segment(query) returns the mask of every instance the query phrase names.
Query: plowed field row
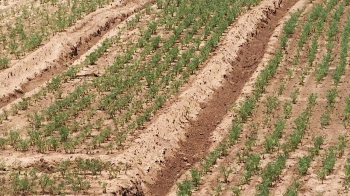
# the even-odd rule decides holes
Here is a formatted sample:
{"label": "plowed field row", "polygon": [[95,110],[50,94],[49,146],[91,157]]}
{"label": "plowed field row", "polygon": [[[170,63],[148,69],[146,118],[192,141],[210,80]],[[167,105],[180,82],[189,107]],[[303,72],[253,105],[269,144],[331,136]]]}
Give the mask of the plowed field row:
{"label": "plowed field row", "polygon": [[0,195],[160,195],[347,195],[350,181],[350,168],[348,144],[348,129],[350,122],[349,66],[350,0],[248,0],[223,0],[219,1],[193,0],[116,1],[110,0],[83,1],[79,0],[58,0],[21,1],[0,1],[0,156]]}

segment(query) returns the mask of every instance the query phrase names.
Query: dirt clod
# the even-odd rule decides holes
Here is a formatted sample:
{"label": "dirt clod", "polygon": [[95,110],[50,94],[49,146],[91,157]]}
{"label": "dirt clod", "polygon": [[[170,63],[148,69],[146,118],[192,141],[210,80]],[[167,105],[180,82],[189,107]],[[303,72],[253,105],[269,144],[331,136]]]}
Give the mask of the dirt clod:
{"label": "dirt clod", "polygon": [[[135,182],[131,180],[132,181],[130,181],[132,185],[128,187],[122,187],[120,191],[119,190],[119,195],[124,196],[145,196],[145,195],[143,191],[141,186],[141,182],[139,181],[135,181]],[[115,195],[117,195],[116,193]]]}

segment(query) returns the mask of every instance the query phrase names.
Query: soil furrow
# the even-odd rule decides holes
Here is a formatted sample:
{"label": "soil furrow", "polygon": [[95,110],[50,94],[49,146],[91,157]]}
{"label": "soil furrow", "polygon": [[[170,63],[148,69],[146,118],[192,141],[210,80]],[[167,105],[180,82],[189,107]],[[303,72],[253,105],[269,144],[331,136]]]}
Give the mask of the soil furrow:
{"label": "soil furrow", "polygon": [[250,78],[255,71],[257,67],[264,55],[266,47],[274,30],[275,29],[270,27],[275,27],[279,21],[297,1],[293,0],[294,1],[283,2],[281,8],[277,9],[276,13],[270,12],[268,15],[270,20],[263,21],[258,25],[257,36],[255,34],[254,38],[242,46],[235,61],[231,63],[233,70],[228,74],[223,76],[225,79],[220,89],[215,90],[213,97],[206,103],[201,104],[202,109],[199,113],[196,120],[190,120],[190,126],[186,131],[186,140],[180,142],[180,147],[174,155],[164,161],[163,169],[158,171],[157,178],[154,184],[149,185],[150,192],[154,195],[165,195],[181,174],[203,158],[206,154],[210,145],[210,137],[213,131],[227,112],[229,105],[233,104],[240,95],[244,85]]}
{"label": "soil furrow", "polygon": [[[0,56],[0,66],[7,65],[0,72],[0,151],[1,195],[104,195],[246,195],[263,194],[282,195],[294,188],[293,194],[306,195],[349,195],[350,175],[349,139],[350,107],[349,99],[350,77],[348,42],[350,5],[347,0],[279,0],[239,1],[216,1],[198,0],[194,1],[140,0],[95,0],[83,5],[90,8],[74,23],[58,32],[48,25],[47,38],[35,49],[22,54],[15,59],[17,41],[22,44],[28,34],[25,28],[36,31],[44,19],[39,13],[58,11],[62,2],[70,4],[61,15],[68,16],[68,7],[85,0],[74,1],[0,0],[0,41],[5,58]],[[239,124],[240,130],[232,130],[233,122],[243,117],[241,103],[255,95],[253,110]],[[71,67],[79,71],[58,79],[58,86],[54,77]],[[264,92],[255,92],[257,81],[264,85]],[[290,14],[296,12],[299,17],[292,21]],[[228,139],[234,142],[219,150]],[[284,152],[285,162],[276,162]],[[30,3],[29,16],[25,11]],[[193,175],[193,169],[199,172],[198,176]],[[265,84],[260,77],[268,77]],[[276,49],[279,58],[274,60]],[[62,21],[59,12],[57,22]],[[312,158],[299,159],[308,156]]]}
{"label": "soil furrow", "polygon": [[15,100],[21,97],[26,93],[34,89],[50,79],[56,74],[60,73],[67,69],[69,65],[79,58],[93,46],[108,32],[134,13],[140,10],[147,1],[138,1],[138,3],[132,2],[128,2],[124,5],[105,8],[102,9],[90,14],[73,26],[64,32],[62,32],[50,39],[50,41],[39,49],[35,51],[9,68],[0,73],[0,86],[2,89],[0,92],[0,107],[3,107]]}

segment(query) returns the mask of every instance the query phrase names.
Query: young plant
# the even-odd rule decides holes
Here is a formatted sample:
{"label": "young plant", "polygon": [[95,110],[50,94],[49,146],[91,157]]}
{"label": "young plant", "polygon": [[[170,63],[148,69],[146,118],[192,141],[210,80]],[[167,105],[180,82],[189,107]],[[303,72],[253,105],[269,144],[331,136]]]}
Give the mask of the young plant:
{"label": "young plant", "polygon": [[346,135],[339,135],[338,138],[338,144],[336,146],[338,154],[338,157],[341,157],[344,153],[344,151],[346,147],[347,142],[347,138]]}
{"label": "young plant", "polygon": [[214,187],[215,194],[213,195],[217,196],[221,196],[220,195],[222,191],[222,184],[220,183],[219,182],[215,188]]}
{"label": "young plant", "polygon": [[220,171],[223,175],[224,179],[224,183],[228,183],[228,179],[229,175],[233,172],[233,169],[231,168],[227,168],[227,169],[224,167],[220,167]]}
{"label": "young plant", "polygon": [[311,108],[315,106],[317,102],[316,103],[317,97],[317,93],[311,93],[309,97],[308,98],[308,107],[310,107]]}
{"label": "young plant", "polygon": [[282,94],[285,89],[285,82],[282,82],[279,87],[278,90],[278,94],[279,96],[282,95]]}
{"label": "young plant", "polygon": [[292,184],[288,187],[287,191],[284,196],[297,196],[298,194],[298,190],[300,186],[300,183],[298,179],[294,180]]}
{"label": "young plant", "polygon": [[306,174],[309,167],[312,159],[311,156],[305,156],[303,157],[298,159],[298,166],[299,164],[298,171],[299,175],[304,175]]}
{"label": "young plant", "polygon": [[42,190],[42,194],[45,194],[45,190],[47,187],[51,187],[52,189],[52,185],[53,186],[55,182],[54,179],[52,179],[45,173],[41,175],[39,180],[39,184]]}
{"label": "young plant", "polygon": [[323,162],[323,166],[317,173],[318,177],[322,180],[322,185],[323,183],[323,179],[324,181],[325,177],[331,173],[333,168],[335,164],[335,160],[336,158],[335,153],[333,148],[331,147],[328,151],[326,157]]}
{"label": "young plant", "polygon": [[344,110],[343,109],[342,119],[343,123],[346,129],[348,126],[349,124],[350,126],[350,97],[347,97],[345,100],[345,105],[346,103]]}
{"label": "young plant", "polygon": [[8,66],[8,62],[9,64],[10,60],[8,57],[0,57],[0,71],[2,69],[6,69]]}
{"label": "young plant", "polygon": [[296,101],[299,94],[299,88],[296,88],[291,94],[291,99],[293,104],[296,104]]}
{"label": "young plant", "polygon": [[274,148],[279,146],[279,140],[282,136],[282,132],[285,127],[285,125],[286,121],[280,118],[276,121],[274,133],[273,131],[272,135],[268,136],[265,137],[265,140],[263,144],[265,148],[265,151],[268,153],[272,151],[273,151]]}
{"label": "young plant", "polygon": [[335,98],[337,97],[338,93],[337,89],[335,87],[327,91],[326,95],[327,103],[327,108],[331,110],[334,106],[335,102]]}
{"label": "young plant", "polygon": [[345,189],[348,189],[350,184],[350,157],[347,158],[347,163],[344,167],[344,169],[345,177],[343,182],[345,187],[347,188]]}
{"label": "young plant", "polygon": [[241,191],[240,188],[233,186],[235,187],[231,187],[231,190],[235,196],[240,196],[241,195]]}
{"label": "young plant", "polygon": [[191,169],[190,172],[191,172],[192,182],[195,187],[197,187],[199,184],[200,179],[201,175],[199,171],[195,169]]}
{"label": "young plant", "polygon": [[266,112],[267,114],[271,114],[278,106],[279,105],[279,101],[277,97],[275,96],[268,96],[265,104],[266,106]]}
{"label": "young plant", "polygon": [[285,119],[289,119],[291,117],[292,109],[292,103],[291,101],[287,101],[284,105],[284,115]]}
{"label": "young plant", "polygon": [[187,180],[184,180],[184,181],[180,183],[176,183],[177,187],[178,187],[177,194],[179,196],[187,196],[191,195],[191,190],[192,190],[194,186],[191,181]]}
{"label": "young plant", "polygon": [[330,115],[327,113],[323,113],[320,118],[321,127],[324,128],[328,125],[329,125],[330,121]]}

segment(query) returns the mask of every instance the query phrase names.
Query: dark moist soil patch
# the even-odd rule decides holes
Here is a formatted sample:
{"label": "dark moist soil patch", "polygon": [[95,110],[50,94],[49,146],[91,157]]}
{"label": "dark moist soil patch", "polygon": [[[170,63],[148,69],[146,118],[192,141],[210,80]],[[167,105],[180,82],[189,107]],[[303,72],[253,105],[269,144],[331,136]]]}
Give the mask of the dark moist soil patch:
{"label": "dark moist soil patch", "polygon": [[240,95],[241,91],[245,84],[251,77],[264,55],[266,48],[275,28],[278,24],[279,20],[283,18],[288,11],[298,0],[288,0],[282,4],[281,8],[277,9],[275,13],[269,13],[268,19],[263,21],[258,25],[257,34],[250,40],[240,48],[237,59],[232,64],[234,71],[225,76],[225,80],[222,87],[215,92],[213,98],[209,101],[202,105],[202,109],[198,115],[198,119],[190,123],[191,125],[186,131],[186,140],[179,143],[180,147],[174,155],[165,159],[162,169],[157,172],[155,183],[146,185],[149,190],[148,195],[163,196],[167,194],[171,188],[181,175],[199,161],[201,161],[208,152],[211,144],[210,137],[212,133],[227,112],[228,106],[234,103]]}

